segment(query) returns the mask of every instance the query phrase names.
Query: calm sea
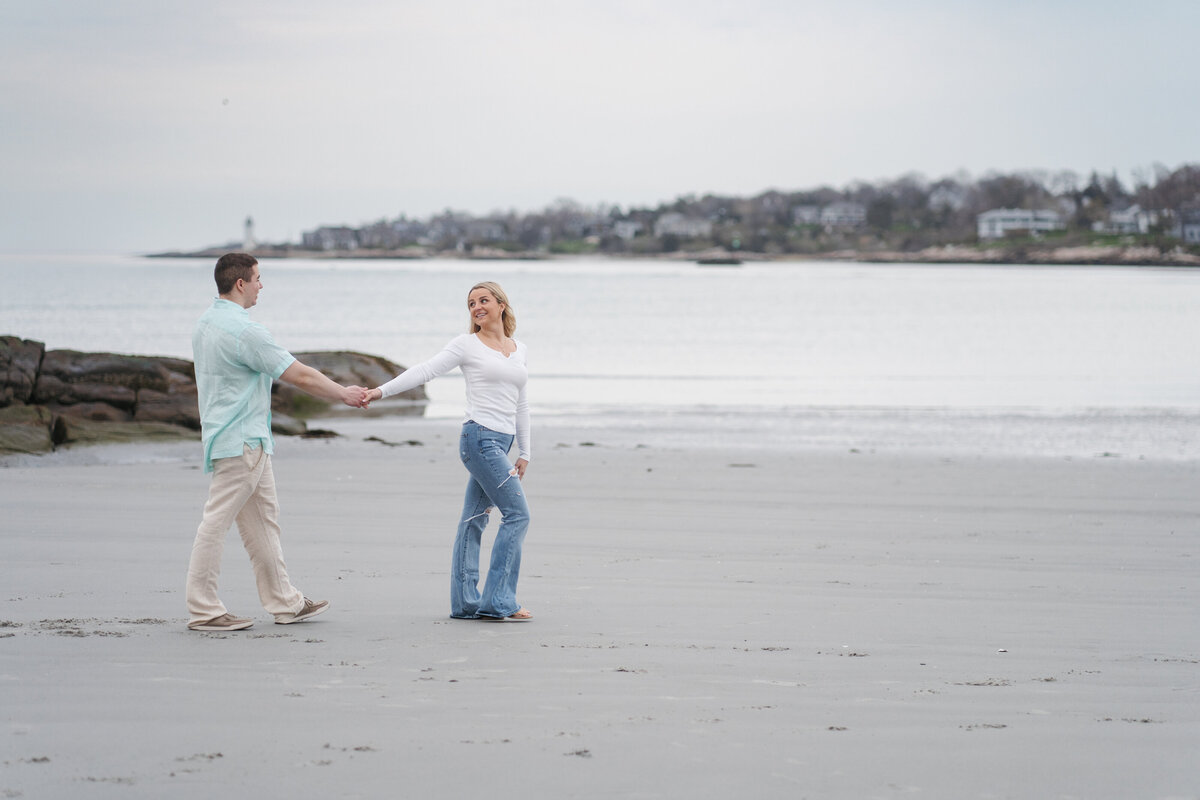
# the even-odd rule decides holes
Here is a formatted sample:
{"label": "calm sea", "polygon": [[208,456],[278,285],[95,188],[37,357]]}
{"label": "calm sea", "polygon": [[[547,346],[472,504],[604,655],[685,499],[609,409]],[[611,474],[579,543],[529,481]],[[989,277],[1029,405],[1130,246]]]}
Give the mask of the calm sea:
{"label": "calm sea", "polygon": [[[252,312],[288,350],[352,349],[411,364],[429,357],[466,326],[465,296],[472,283],[488,278],[504,285],[518,314],[518,336],[530,347],[531,401],[539,419],[618,432],[630,440],[710,437],[715,443],[808,444],[870,448],[944,446],[954,442],[999,452],[1102,452],[1195,458],[1200,401],[1200,271],[1181,269],[814,263],[704,267],[689,263],[572,259],[540,262],[266,260],[261,267],[265,288]],[[190,357],[190,326],[214,297],[210,259],[147,259],[130,256],[1,255],[0,332],[44,341],[48,347]],[[462,383],[457,374],[431,383],[428,419],[455,417],[461,412]]]}

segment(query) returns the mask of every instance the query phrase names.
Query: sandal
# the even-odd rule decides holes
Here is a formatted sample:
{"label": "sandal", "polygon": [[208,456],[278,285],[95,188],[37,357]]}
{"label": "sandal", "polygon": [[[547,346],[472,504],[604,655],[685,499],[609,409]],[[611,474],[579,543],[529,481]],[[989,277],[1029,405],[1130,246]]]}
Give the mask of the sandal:
{"label": "sandal", "polygon": [[493,617],[481,615],[480,619],[493,622],[527,622],[532,620],[533,614],[528,609],[522,608],[507,617]]}

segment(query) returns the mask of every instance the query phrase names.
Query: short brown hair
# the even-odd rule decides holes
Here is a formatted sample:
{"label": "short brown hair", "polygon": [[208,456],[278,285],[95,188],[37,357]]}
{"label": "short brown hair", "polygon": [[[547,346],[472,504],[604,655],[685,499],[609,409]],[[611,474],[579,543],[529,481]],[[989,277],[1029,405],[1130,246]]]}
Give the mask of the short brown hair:
{"label": "short brown hair", "polygon": [[214,272],[214,276],[219,295],[226,295],[233,291],[238,279],[248,282],[253,278],[253,267],[258,264],[257,259],[246,253],[227,253],[218,259]]}

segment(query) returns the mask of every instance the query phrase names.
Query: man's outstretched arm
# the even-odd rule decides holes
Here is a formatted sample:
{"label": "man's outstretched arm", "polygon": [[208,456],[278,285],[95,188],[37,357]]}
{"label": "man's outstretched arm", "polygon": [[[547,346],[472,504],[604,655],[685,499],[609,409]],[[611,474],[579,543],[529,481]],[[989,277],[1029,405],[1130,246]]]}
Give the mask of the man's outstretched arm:
{"label": "man's outstretched arm", "polygon": [[349,406],[358,408],[366,405],[366,389],[359,386],[343,386],[333,381],[319,371],[298,361],[294,361],[281,375],[280,379],[315,397],[333,402],[341,402]]}

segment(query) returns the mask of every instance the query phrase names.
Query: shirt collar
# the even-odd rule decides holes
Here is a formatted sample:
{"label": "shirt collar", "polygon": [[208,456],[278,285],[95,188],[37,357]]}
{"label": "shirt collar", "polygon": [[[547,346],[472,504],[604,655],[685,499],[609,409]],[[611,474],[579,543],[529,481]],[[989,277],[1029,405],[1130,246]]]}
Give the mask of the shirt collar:
{"label": "shirt collar", "polygon": [[239,312],[243,315],[248,316],[248,309],[246,309],[237,303],[218,296],[218,297],[214,299],[214,308],[221,308],[227,311],[232,310]]}

